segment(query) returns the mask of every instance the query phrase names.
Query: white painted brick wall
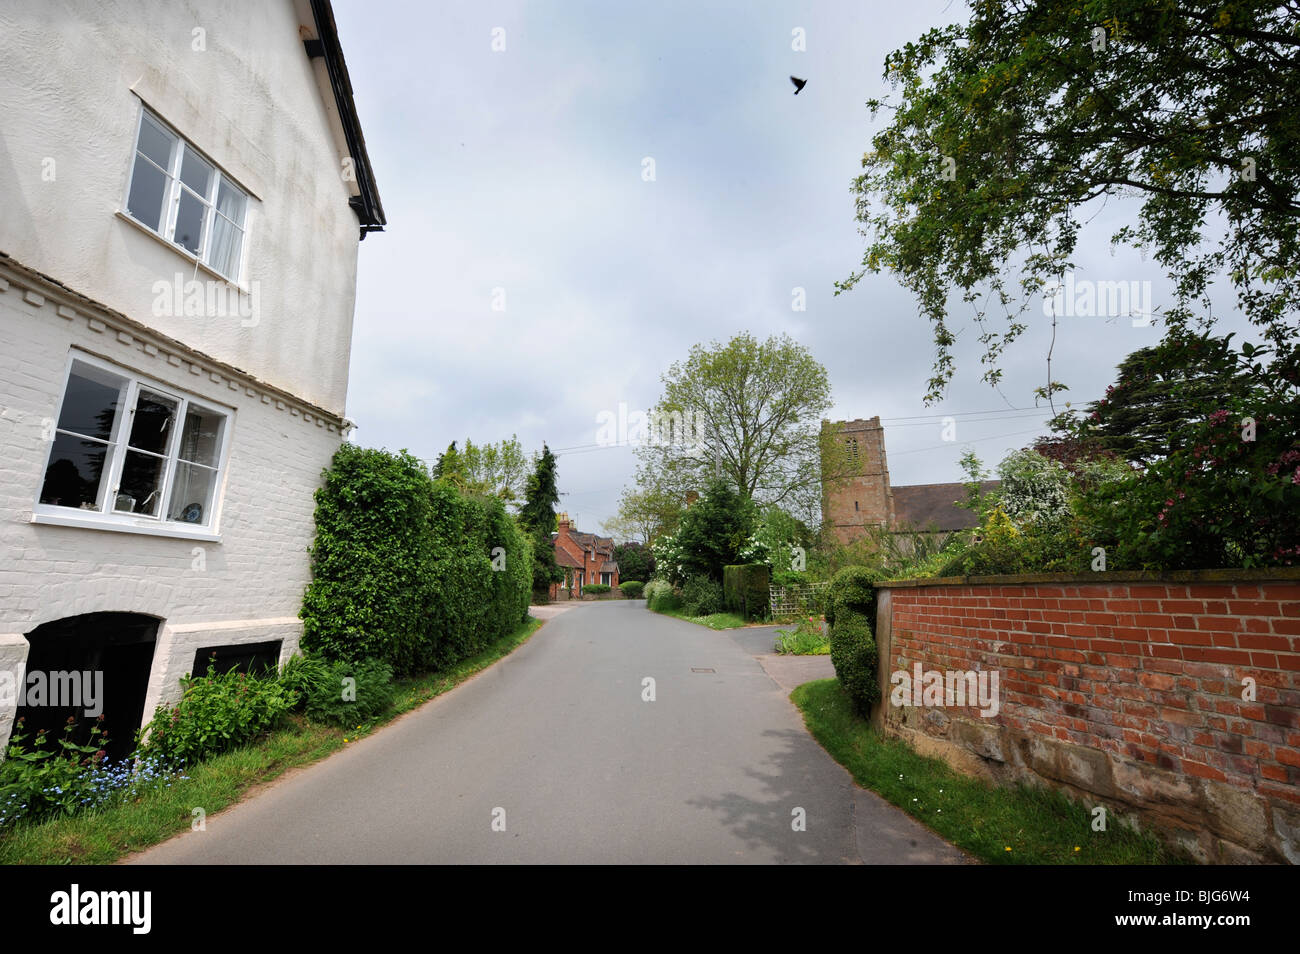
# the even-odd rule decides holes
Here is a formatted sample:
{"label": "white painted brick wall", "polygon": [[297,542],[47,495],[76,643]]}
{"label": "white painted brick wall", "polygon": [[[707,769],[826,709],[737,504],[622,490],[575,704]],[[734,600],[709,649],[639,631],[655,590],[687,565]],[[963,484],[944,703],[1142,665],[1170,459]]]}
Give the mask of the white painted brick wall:
{"label": "white painted brick wall", "polygon": [[[205,646],[282,639],[282,659],[296,649],[301,628],[297,618],[309,574],[308,549],[314,536],[313,493],[342,438],[337,419],[318,421],[308,408],[255,389],[231,370],[176,347],[177,356],[200,363],[202,374],[169,362],[168,353],[108,326],[98,331],[91,312],[60,309],[52,299],[37,306],[23,288],[0,280],[0,450],[0,666],[21,679],[27,649],[22,635],[43,623],[82,613],[113,611],[148,614],[161,619],[145,717],[150,718],[155,705],[177,699],[180,677],[190,668],[196,650]],[[220,543],[30,523],[33,507],[41,488],[49,447],[42,434],[43,423],[57,416],[70,350],[76,346],[131,371],[234,409],[229,456],[219,517]],[[0,747],[7,741],[14,713],[13,706],[0,706]],[[204,547],[205,569],[193,569],[195,547]]]}

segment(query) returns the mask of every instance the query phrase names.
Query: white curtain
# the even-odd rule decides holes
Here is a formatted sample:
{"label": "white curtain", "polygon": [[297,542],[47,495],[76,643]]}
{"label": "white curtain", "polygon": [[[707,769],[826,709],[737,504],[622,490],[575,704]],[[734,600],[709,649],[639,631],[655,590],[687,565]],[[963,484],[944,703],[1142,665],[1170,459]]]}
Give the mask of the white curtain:
{"label": "white curtain", "polygon": [[219,187],[216,211],[222,214],[214,214],[211,235],[211,251],[209,262],[212,267],[233,281],[238,281],[239,256],[242,247],[244,214],[247,200],[223,181]]}

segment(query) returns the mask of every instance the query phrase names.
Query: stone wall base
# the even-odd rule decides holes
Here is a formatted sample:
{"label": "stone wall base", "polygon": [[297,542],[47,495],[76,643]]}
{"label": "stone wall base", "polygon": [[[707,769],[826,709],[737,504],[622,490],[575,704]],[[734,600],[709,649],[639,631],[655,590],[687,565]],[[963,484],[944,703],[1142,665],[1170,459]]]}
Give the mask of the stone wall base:
{"label": "stone wall base", "polygon": [[907,741],[919,754],[941,758],[954,769],[1001,785],[1018,781],[1057,788],[1090,809],[1104,805],[1110,818],[1151,833],[1186,852],[1199,862],[1209,864],[1300,863],[1300,811],[1216,780],[1195,777],[1112,756],[1102,751],[985,722],[915,708],[891,712],[883,724],[886,733]]}

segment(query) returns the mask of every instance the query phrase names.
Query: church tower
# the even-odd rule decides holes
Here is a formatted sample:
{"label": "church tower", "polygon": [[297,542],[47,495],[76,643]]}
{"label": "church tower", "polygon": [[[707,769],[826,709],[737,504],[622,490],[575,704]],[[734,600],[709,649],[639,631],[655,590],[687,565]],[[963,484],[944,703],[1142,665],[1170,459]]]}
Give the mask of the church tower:
{"label": "church tower", "polygon": [[838,475],[827,473],[835,467],[823,465],[823,520],[831,522],[836,540],[846,544],[862,537],[866,528],[872,526],[888,528],[894,525],[893,502],[885,453],[883,429],[878,416],[871,419],[822,423],[823,433],[834,430],[836,440],[844,450],[844,470]]}

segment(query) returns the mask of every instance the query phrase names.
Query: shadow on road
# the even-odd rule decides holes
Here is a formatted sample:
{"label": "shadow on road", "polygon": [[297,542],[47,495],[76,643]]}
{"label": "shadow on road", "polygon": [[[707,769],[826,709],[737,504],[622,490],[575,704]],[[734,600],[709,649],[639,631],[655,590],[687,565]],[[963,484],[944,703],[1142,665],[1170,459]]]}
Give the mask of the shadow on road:
{"label": "shadow on road", "polygon": [[[769,850],[773,861],[784,863],[836,863],[852,860],[852,789],[828,772],[824,754],[805,733],[788,730],[767,730],[762,735],[779,741],[781,747],[758,768],[745,768],[745,775],[762,786],[760,798],[734,792],[688,800],[689,805],[717,812],[723,821],[752,851]],[[802,809],[805,830],[795,830],[796,809]]]}

